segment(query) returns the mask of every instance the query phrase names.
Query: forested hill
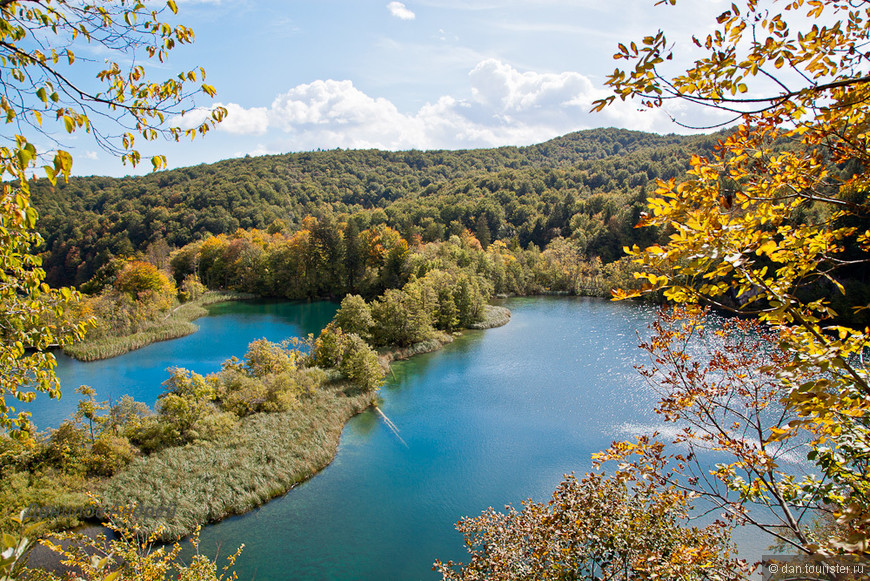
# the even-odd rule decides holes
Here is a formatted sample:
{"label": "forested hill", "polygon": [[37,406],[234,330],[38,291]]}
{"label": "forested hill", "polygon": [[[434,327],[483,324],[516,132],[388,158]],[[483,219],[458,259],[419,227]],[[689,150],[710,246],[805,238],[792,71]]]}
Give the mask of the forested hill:
{"label": "forested hill", "polygon": [[307,215],[358,213],[361,227],[385,222],[409,239],[417,235],[426,241],[440,239],[467,227],[486,243],[496,239],[543,247],[557,236],[572,237],[591,255],[599,255],[606,261],[617,258],[622,244],[639,235],[633,228],[653,180],[682,176],[691,153],[709,153],[718,139],[711,136],[666,136],[616,129],[598,129],[575,133],[533,146],[455,151],[422,151],[336,150],[241,158],[132,178],[80,177],[54,187],[42,179],[33,188],[33,199],[40,213],[39,228],[46,242],[45,265],[51,284],[80,284],[90,279],[100,266],[117,256],[131,256],[138,252],[164,252],[210,234],[231,233],[239,228],[292,229]]}

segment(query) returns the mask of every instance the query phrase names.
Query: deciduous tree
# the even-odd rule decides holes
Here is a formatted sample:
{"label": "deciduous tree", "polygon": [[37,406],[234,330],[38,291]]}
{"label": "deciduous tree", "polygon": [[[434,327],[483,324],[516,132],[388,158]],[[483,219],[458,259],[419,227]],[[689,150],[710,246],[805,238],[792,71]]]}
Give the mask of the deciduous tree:
{"label": "deciduous tree", "polygon": [[[463,519],[456,527],[464,534],[470,557],[469,563],[436,562],[435,568],[447,580],[492,580],[503,581],[533,579],[549,580],[648,579],[740,579],[747,572],[744,564],[733,557],[727,529],[717,523],[701,528],[688,525],[688,510],[692,496],[664,480],[646,477],[637,466],[627,464],[612,475],[590,473],[579,479],[569,475],[559,486],[548,503],[525,501],[521,510],[508,506],[504,513],[489,509],[479,517]],[[643,442],[653,452],[661,453],[661,445]],[[665,467],[659,456],[658,469]]]}
{"label": "deciduous tree", "polygon": [[[665,75],[663,63],[681,55],[660,31],[635,43],[620,45],[616,58],[629,61],[628,70],[616,70],[607,81],[616,94],[597,103],[599,109],[618,97],[638,99],[644,107],[655,108],[675,99],[709,106],[732,113],[741,125],[723,137],[716,155],[693,157],[687,182],[661,181],[641,224],[671,228],[668,243],[630,251],[647,270],[641,275],[647,290],[663,289],[667,299],[677,302],[702,302],[754,315],[776,329],[790,357],[776,371],[788,408],[798,416],[785,430],[768,435],[768,441],[785,441],[804,428],[813,432],[811,459],[822,473],[824,484],[810,478],[783,482],[780,493],[833,507],[842,528],[821,550],[866,553],[870,538],[870,480],[866,468],[870,439],[870,375],[862,357],[870,342],[868,330],[849,326],[850,312],[835,312],[826,294],[845,291],[840,279],[845,268],[866,269],[870,247],[870,203],[866,195],[870,180],[867,127],[870,122],[870,59],[864,49],[870,39],[870,4],[845,0],[737,1],[716,18],[716,29],[705,37],[692,39],[702,55],[680,75]],[[818,551],[819,547],[806,542],[803,550]],[[657,4],[675,4],[677,0],[661,0]]]}
{"label": "deciduous tree", "polygon": [[[137,164],[141,158],[135,141],[202,135],[226,114],[219,107],[199,125],[184,131],[168,121],[194,107],[193,95],[214,96],[214,88],[204,83],[204,69],[185,71],[164,81],[151,81],[141,61],[124,58],[137,51],[146,58],[165,63],[173,47],[194,41],[192,29],[166,21],[167,12],[176,13],[175,0],[167,0],[164,11],[136,0],[113,0],[91,4],[60,0],[8,0],[0,3],[0,114],[7,130],[0,134],[0,176],[4,181],[0,198],[0,328],[3,334],[0,357],[0,428],[22,436],[28,429],[27,414],[16,414],[7,397],[29,402],[39,390],[59,398],[60,388],[54,373],[54,357],[45,349],[52,344],[64,344],[83,337],[84,327],[81,323],[64,321],[63,312],[77,295],[68,289],[52,290],[42,283],[46,275],[34,250],[42,241],[34,229],[38,214],[30,203],[28,176],[39,164],[50,181],[70,176],[72,157],[58,142],[57,134],[85,131],[102,147],[120,156],[125,163]],[[86,59],[77,59],[76,49],[89,45],[119,57],[96,69],[92,83],[78,83],[75,71],[85,66]],[[166,165],[165,157],[155,156],[151,161],[156,170]]]}

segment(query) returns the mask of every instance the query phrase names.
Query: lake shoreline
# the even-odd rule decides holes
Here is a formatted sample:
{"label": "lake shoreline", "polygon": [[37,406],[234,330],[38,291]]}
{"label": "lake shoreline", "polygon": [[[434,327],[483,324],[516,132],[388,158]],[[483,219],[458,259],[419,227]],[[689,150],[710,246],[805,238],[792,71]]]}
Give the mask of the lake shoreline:
{"label": "lake shoreline", "polygon": [[[140,506],[178,506],[173,518],[141,522],[146,531],[164,527],[163,540],[168,541],[189,535],[197,527],[251,511],[288,492],[301,483],[314,477],[334,461],[345,425],[350,419],[377,404],[375,393],[364,392],[345,382],[336,382],[328,389],[316,394],[299,408],[286,412],[252,415],[244,419],[235,433],[224,441],[193,444],[167,449],[137,460],[103,485],[102,499],[110,505],[120,505],[135,502]],[[483,330],[506,325],[510,320],[510,311],[506,307],[487,305],[483,320],[472,328],[453,334],[441,333],[433,339],[404,348],[394,348],[379,354],[379,360],[387,369],[391,361],[407,359],[415,355],[437,351],[468,330]],[[146,489],[150,494],[130,492]],[[166,488],[166,481],[173,481],[173,487]],[[244,459],[255,459],[247,464]],[[262,436],[268,434],[268,442]]]}
{"label": "lake shoreline", "polygon": [[63,352],[70,357],[79,361],[88,362],[113,358],[145,347],[154,343],[181,338],[196,332],[200,328],[192,322],[208,314],[206,306],[224,302],[257,299],[258,295],[226,291],[208,291],[203,296],[175,307],[164,319],[145,330],[129,335],[100,339],[92,341],[85,340],[63,347]]}

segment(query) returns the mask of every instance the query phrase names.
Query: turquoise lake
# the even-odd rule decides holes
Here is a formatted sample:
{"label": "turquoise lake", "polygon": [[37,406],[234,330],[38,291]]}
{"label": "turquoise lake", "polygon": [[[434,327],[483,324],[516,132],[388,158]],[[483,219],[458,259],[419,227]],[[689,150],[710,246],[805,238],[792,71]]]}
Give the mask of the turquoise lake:
{"label": "turquoise lake", "polygon": [[[378,580],[439,579],[431,569],[434,559],[465,559],[462,536],[453,528],[459,518],[527,499],[546,500],[565,473],[588,471],[591,455],[615,440],[651,432],[662,425],[651,408],[657,398],[632,367],[645,359],[637,345],[654,315],[651,306],[602,300],[540,297],[511,299],[503,302],[514,314],[508,326],[484,331],[471,331],[442,350],[397,363],[381,391],[381,409],[400,430],[397,436],[374,411],[368,411],[347,422],[335,461],[314,478],[256,510],[203,528],[201,550],[210,556],[230,554],[243,542],[246,546],[235,567],[241,580],[329,579]],[[81,382],[94,386],[100,399],[127,393],[151,405],[159,394],[169,366],[181,366],[203,373],[217,370],[226,357],[243,355],[249,341],[262,337],[276,340],[317,331],[330,320],[336,306],[329,303],[288,303],[244,302],[214,306],[210,317],[198,320],[201,330],[190,337],[151,346],[116,359],[86,365],[63,358],[58,367],[68,394]],[[36,414],[37,425],[55,425],[76,406],[69,394],[61,402],[41,402]]]}
{"label": "turquoise lake", "polygon": [[29,409],[33,414],[32,419],[38,428],[55,427],[75,412],[78,395],[73,390],[84,384],[95,388],[99,400],[117,399],[125,393],[152,407],[163,388],[161,384],[169,377],[167,369],[171,367],[181,367],[203,374],[219,371],[222,362],[233,356],[243,357],[250,342],[265,337],[273,341],[319,333],[332,318],[337,308],[336,304],[325,302],[308,303],[279,301],[242,301],[216,304],[208,307],[210,315],[194,321],[200,329],[193,334],[178,339],[157,343],[112,359],[85,363],[56,352],[58,361],[57,374],[61,382],[63,397],[55,402],[45,397],[39,397]]}

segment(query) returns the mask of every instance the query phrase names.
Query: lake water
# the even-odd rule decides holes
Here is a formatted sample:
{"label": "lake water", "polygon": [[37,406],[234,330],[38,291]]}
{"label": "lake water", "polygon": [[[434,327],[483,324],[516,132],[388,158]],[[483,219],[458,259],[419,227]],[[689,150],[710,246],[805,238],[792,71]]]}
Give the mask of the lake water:
{"label": "lake water", "polygon": [[[243,542],[246,546],[235,567],[241,580],[333,579],[390,580],[439,579],[431,570],[434,559],[465,559],[462,537],[453,527],[459,518],[527,499],[546,500],[565,473],[589,470],[591,454],[617,440],[652,431],[660,423],[651,408],[656,398],[632,367],[645,359],[637,345],[654,313],[650,306],[594,299],[520,298],[503,302],[514,314],[507,327],[469,332],[443,350],[396,363],[381,394],[383,411],[400,430],[397,436],[374,411],[367,411],[347,423],[335,461],[311,480],[255,511],[204,528],[201,550],[210,556],[230,554]],[[217,316],[200,319],[201,331],[184,339],[163,343],[108,361],[85,364],[62,359],[58,370],[67,387],[85,382],[97,389],[100,398],[127,393],[152,405],[167,375],[164,369],[174,364],[203,373],[217,370],[224,358],[243,355],[249,341],[265,336],[272,340],[317,331],[333,316],[334,304],[251,303],[221,304],[212,310]],[[68,412],[41,410],[39,425],[50,425]],[[76,398],[66,398],[66,408],[73,409]]]}
{"label": "lake water", "polygon": [[658,421],[651,409],[652,397],[631,365],[642,360],[635,333],[644,331],[652,315],[649,307],[590,299],[537,298],[506,301],[514,316],[506,327],[469,333],[442,350],[397,363],[382,394],[382,410],[400,430],[398,438],[372,410],[347,423],[335,462],[315,478],[255,511],[206,528],[202,533],[203,547],[212,554],[218,544],[224,555],[244,542],[245,549],[237,563],[240,579],[274,580],[285,579],[411,580],[440,578],[430,570],[434,559],[463,559],[462,537],[453,527],[459,518],[530,497],[545,500],[567,472],[589,470],[591,454]]}
{"label": "lake water", "polygon": [[57,372],[64,396],[55,402],[44,396],[37,398],[27,409],[32,412],[32,420],[39,429],[55,427],[74,413],[79,396],[73,391],[81,385],[88,385],[96,389],[98,401],[116,399],[125,394],[152,407],[163,389],[162,384],[169,377],[167,367],[181,367],[203,374],[219,371],[222,362],[233,356],[243,357],[250,342],[264,337],[273,341],[280,341],[289,337],[318,334],[334,315],[338,305],[329,302],[243,301],[216,304],[208,308],[211,315],[194,321],[200,330],[183,338],[157,343],[112,359],[85,363],[73,359],[57,351]]}

